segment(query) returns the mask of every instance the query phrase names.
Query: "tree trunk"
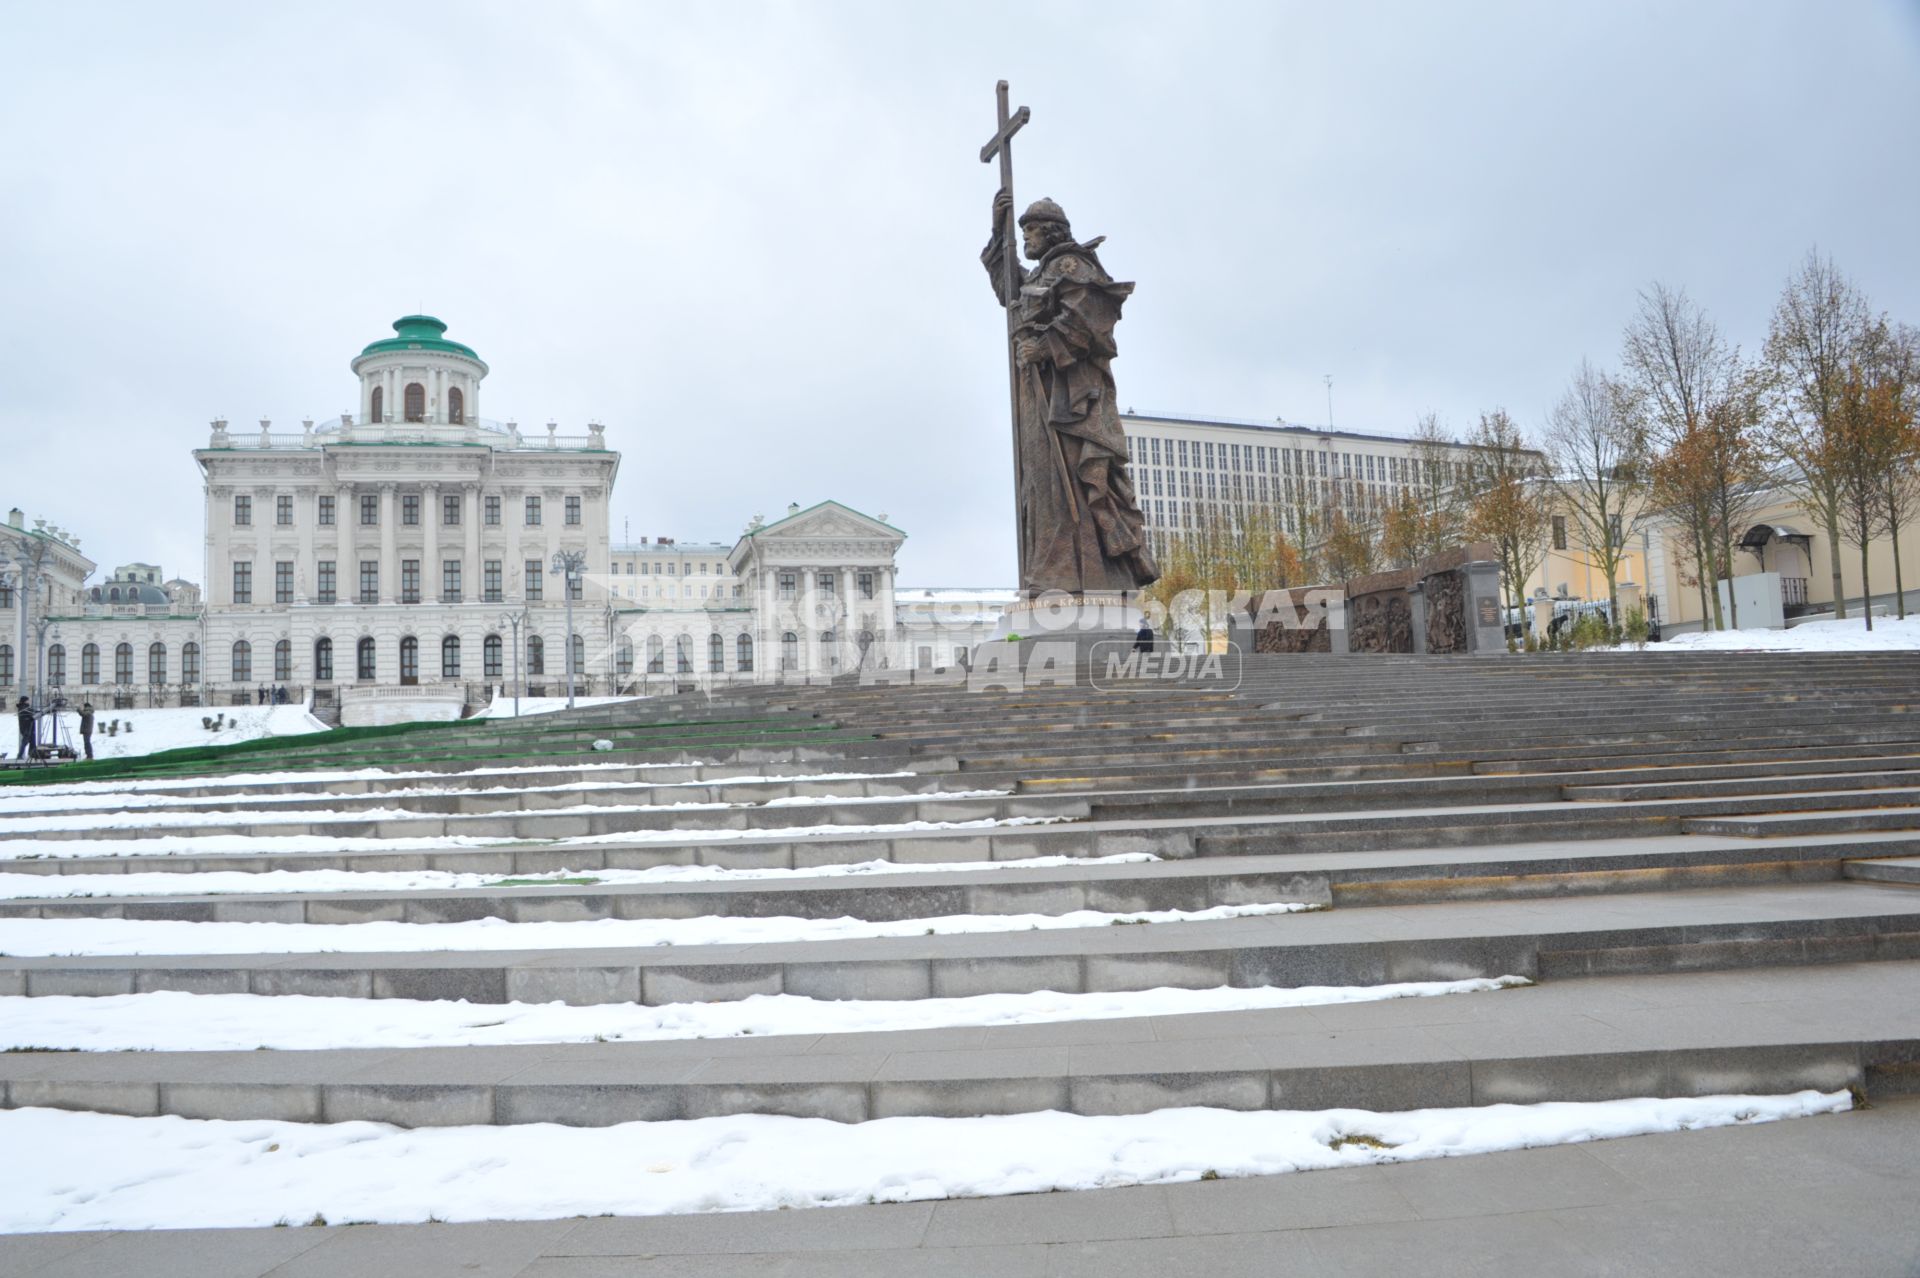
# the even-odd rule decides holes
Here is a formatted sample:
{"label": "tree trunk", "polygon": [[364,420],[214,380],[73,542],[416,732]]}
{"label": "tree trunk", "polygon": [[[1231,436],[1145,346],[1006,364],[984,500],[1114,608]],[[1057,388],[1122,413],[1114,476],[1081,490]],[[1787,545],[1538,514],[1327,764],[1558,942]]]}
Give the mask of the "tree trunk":
{"label": "tree trunk", "polygon": [[[1847,615],[1843,581],[1840,539],[1835,533],[1829,531],[1832,589],[1836,619],[1845,619]],[[1837,528],[1839,520],[1835,519],[1831,526]]]}
{"label": "tree trunk", "polygon": [[1890,509],[1888,513],[1888,527],[1892,551],[1892,562],[1896,591],[1896,612],[1899,619],[1904,620],[1907,616],[1904,595],[1903,574],[1900,554],[1899,539],[1902,523],[1896,510]]}
{"label": "tree trunk", "polygon": [[1859,542],[1863,597],[1862,609],[1866,630],[1871,631],[1873,627],[1871,607],[1871,594],[1868,569],[1871,538],[1863,536]]}

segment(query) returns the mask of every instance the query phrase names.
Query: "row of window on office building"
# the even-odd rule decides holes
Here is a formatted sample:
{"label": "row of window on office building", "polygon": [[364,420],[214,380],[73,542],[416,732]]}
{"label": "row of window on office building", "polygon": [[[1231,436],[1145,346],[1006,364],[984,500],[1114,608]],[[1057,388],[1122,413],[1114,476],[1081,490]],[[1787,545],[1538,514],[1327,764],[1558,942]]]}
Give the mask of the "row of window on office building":
{"label": "row of window on office building", "polygon": [[[399,494],[399,516],[401,526],[420,526],[422,519],[422,498],[420,494]],[[358,523],[364,527],[374,527],[380,524],[380,495],[363,493],[359,496]],[[461,526],[464,500],[460,495],[448,495],[441,498],[440,525],[444,527]],[[336,526],[338,522],[338,505],[336,495],[320,494],[316,502],[316,523],[320,526]],[[233,497],[232,523],[236,527],[253,527],[253,498],[247,494]],[[483,526],[501,526],[503,517],[503,499],[498,495],[483,495],[481,505]],[[291,527],[294,523],[294,499],[290,494],[275,496],[274,526]],[[523,525],[531,527],[543,525],[543,497],[527,495],[523,500]],[[582,497],[568,494],[563,499],[563,517],[565,526],[581,526],[583,517]]]}

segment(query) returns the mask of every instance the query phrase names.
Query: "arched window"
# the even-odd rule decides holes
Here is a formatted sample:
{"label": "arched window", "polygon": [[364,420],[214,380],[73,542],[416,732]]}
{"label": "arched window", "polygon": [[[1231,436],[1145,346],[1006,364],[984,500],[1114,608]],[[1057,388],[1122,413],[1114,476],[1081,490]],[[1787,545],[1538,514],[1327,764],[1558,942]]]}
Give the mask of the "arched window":
{"label": "arched window", "polygon": [[798,670],[799,639],[796,633],[790,631],[782,633],[781,644],[781,668],[783,670]]}
{"label": "arched window", "polygon": [[109,595],[109,601],[113,603],[119,603],[121,600],[121,593],[119,588],[117,586],[110,588]]}
{"label": "arched window", "polygon": [[315,641],[314,656],[315,682],[330,682],[333,678],[333,649],[332,640],[327,637],[321,637]]}
{"label": "arched window", "polygon": [[400,684],[409,686],[417,685],[419,660],[418,641],[416,637],[409,635],[402,637],[399,647],[400,675]]}
{"label": "arched window", "polygon": [[155,642],[150,644],[148,655],[148,680],[150,685],[164,685],[167,681],[167,651],[165,643]]}
{"label": "arched window", "polygon": [[682,634],[675,637],[676,672],[681,673],[691,673],[693,668],[691,658],[691,648],[689,636]]}
{"label": "arched window", "polygon": [[576,678],[585,676],[585,656],[584,637],[576,633],[571,636],[570,646],[571,650],[571,672]]}
{"label": "arched window", "polygon": [[412,382],[407,384],[404,390],[404,419],[408,422],[423,422],[425,418],[425,392],[422,383]]}
{"label": "arched window", "polygon": [[657,635],[650,635],[647,641],[647,674],[664,673],[664,644],[662,638]]}
{"label": "arched window", "polygon": [[359,639],[356,648],[356,680],[363,682],[370,682],[376,679],[376,642],[371,636]]}
{"label": "arched window", "polygon": [[837,636],[835,630],[829,629],[822,632],[819,639],[821,654],[821,666],[829,670],[837,669],[839,665],[837,653]]}
{"label": "arched window", "polygon": [[189,685],[197,684],[200,678],[200,649],[198,643],[190,641],[183,645],[182,654],[182,682]]}
{"label": "arched window", "polygon": [[90,642],[83,646],[82,657],[81,682],[85,685],[94,685],[100,683],[99,649],[97,644]]}
{"label": "arched window", "polygon": [[377,423],[384,421],[384,391],[382,387],[375,387],[371,393],[369,417],[372,422]]}
{"label": "arched window", "polygon": [[[66,674],[66,654],[63,644],[54,644],[48,649],[47,660],[48,664],[47,675],[49,684],[58,687],[64,685]],[[9,682],[8,678],[0,676],[0,683]]]}
{"label": "arched window", "polygon": [[630,637],[623,635],[619,640],[616,651],[616,672],[621,675],[630,675],[633,671],[635,656],[633,645]]}
{"label": "arched window", "polygon": [[232,644],[230,659],[230,680],[239,684],[252,681],[251,654],[250,644],[243,639]]}
{"label": "arched window", "polygon": [[483,677],[491,681],[503,678],[503,642],[499,634],[487,634],[483,640]]}
{"label": "arched window", "polygon": [[463,424],[465,420],[464,411],[464,395],[462,390],[456,386],[448,390],[448,420],[454,424]]}
{"label": "arched window", "polygon": [[544,676],[544,641],[539,635],[528,637],[526,658],[527,674]]}
{"label": "arched window", "polygon": [[736,670],[750,673],[753,669],[753,641],[750,635],[743,633],[736,638]]}
{"label": "arched window", "polygon": [[282,639],[276,642],[274,652],[274,669],[273,678],[276,683],[290,682],[292,678],[291,669],[291,656],[292,648],[290,639]]}
{"label": "arched window", "polygon": [[708,649],[709,671],[716,673],[724,671],[724,662],[725,646],[723,638],[718,633],[709,635]]}
{"label": "arched window", "polygon": [[441,648],[442,679],[458,679],[461,675],[461,661],[460,640],[458,636],[449,634],[443,638]]}

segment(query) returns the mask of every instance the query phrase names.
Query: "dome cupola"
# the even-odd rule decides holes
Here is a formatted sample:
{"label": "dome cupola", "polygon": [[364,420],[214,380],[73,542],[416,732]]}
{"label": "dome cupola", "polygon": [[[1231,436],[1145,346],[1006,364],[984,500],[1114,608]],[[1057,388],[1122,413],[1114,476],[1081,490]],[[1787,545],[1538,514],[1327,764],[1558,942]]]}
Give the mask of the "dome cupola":
{"label": "dome cupola", "polygon": [[433,316],[415,314],[394,321],[395,336],[370,342],[350,365],[361,381],[360,422],[464,426],[477,421],[479,387],[489,368],[471,347],[445,338],[447,324]]}

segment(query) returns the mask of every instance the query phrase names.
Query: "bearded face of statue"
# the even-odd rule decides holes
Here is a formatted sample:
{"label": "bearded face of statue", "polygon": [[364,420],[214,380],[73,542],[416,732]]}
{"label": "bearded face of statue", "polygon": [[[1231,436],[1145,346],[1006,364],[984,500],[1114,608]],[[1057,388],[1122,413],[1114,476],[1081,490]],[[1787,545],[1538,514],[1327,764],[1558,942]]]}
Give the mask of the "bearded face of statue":
{"label": "bearded face of statue", "polygon": [[1049,248],[1070,238],[1071,233],[1067,224],[1049,221],[1034,221],[1022,228],[1024,253],[1031,260],[1038,260]]}

